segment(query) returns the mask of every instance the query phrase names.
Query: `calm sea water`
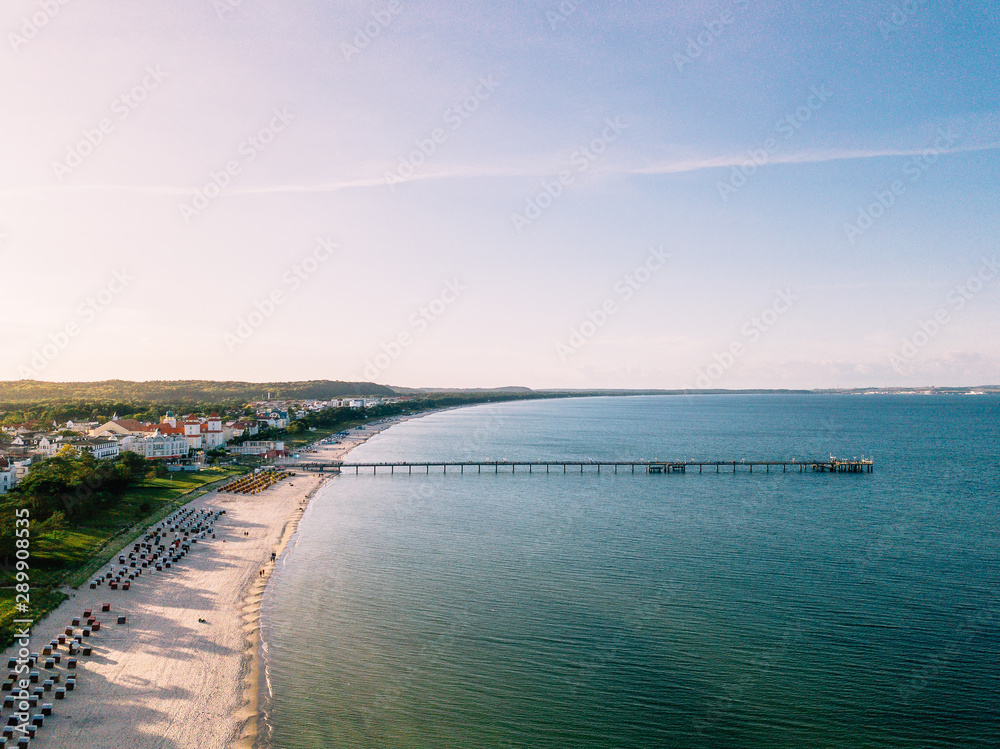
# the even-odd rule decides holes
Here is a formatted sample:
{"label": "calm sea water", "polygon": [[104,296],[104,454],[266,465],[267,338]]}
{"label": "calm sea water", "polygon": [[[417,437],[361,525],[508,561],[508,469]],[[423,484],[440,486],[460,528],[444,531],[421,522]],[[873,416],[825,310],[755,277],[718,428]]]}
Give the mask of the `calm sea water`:
{"label": "calm sea water", "polygon": [[575,399],[490,405],[434,414],[394,427],[352,453],[349,460],[485,459],[760,459],[874,456],[873,475],[596,473],[342,475],[317,494],[267,590],[262,611],[268,682],[273,695],[265,704],[273,745],[282,749],[338,747],[1000,747],[1000,397],[701,396]]}

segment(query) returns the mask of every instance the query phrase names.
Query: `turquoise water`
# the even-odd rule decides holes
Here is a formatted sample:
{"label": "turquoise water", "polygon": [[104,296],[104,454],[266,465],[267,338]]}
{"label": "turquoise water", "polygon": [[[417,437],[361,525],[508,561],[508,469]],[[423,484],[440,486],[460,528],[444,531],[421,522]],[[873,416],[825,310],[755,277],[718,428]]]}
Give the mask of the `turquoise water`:
{"label": "turquoise water", "polygon": [[271,696],[264,707],[274,747],[889,747],[1000,746],[1000,397],[700,396],[579,399],[489,405],[434,414],[393,427],[353,452],[348,460],[691,459],[721,460],[874,456],[875,473],[862,475],[729,473],[658,475],[621,473],[342,475],[317,494],[267,590],[261,615]]}

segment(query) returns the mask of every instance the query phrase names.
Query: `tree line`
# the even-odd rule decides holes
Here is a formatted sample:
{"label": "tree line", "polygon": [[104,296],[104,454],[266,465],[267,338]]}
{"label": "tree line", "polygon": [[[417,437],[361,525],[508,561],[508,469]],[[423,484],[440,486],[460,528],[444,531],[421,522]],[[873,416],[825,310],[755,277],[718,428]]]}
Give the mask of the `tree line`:
{"label": "tree line", "polygon": [[0,403],[31,405],[46,403],[54,405],[85,402],[131,404],[173,404],[191,411],[196,404],[220,404],[232,407],[254,401],[267,399],[284,400],[327,400],[333,398],[371,396],[394,396],[398,393],[390,387],[366,382],[316,381],[256,383],[228,381],[203,381],[199,380],[135,382],[118,380],[80,383],[58,383],[29,380],[0,382]]}
{"label": "tree line", "polygon": [[94,516],[113,507],[123,499],[127,491],[138,484],[147,474],[162,475],[167,471],[165,464],[152,465],[136,453],[127,452],[116,458],[108,460],[97,460],[88,452],[79,452],[70,447],[65,447],[55,456],[33,465],[29,473],[7,494],[0,496],[0,558],[15,554],[16,528],[15,519],[19,510],[29,510],[33,535],[61,529],[69,522],[78,522]]}

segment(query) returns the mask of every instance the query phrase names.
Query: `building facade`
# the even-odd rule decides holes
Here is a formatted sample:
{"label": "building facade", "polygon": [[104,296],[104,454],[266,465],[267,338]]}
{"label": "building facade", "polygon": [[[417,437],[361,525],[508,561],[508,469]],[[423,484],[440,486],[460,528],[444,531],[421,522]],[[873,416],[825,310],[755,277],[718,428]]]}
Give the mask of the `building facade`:
{"label": "building facade", "polygon": [[149,460],[160,459],[172,459],[185,458],[189,456],[191,447],[188,441],[184,436],[177,434],[171,434],[165,435],[158,432],[148,437],[131,436],[123,438],[121,444],[121,450],[136,453]]}

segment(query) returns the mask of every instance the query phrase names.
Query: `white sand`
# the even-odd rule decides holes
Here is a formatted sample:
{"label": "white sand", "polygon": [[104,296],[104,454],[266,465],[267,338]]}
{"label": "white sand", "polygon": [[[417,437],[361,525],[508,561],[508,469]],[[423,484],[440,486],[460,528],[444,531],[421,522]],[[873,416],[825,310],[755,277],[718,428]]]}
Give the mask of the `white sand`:
{"label": "white sand", "polygon": [[[54,691],[43,698],[53,704],[53,712],[30,745],[39,749],[155,748],[162,749],[212,749],[216,747],[250,747],[256,734],[258,681],[257,653],[259,604],[271,567],[271,552],[279,554],[291,537],[307,503],[327,477],[300,473],[255,496],[210,493],[185,507],[227,510],[215,524],[216,538],[200,540],[174,568],[160,572],[144,570],[128,591],[83,586],[67,601],[33,628],[32,652],[38,652],[87,608],[93,609],[103,628],[89,639],[95,650],[91,657],[78,656],[78,684],[63,700],[54,700]],[[302,457],[311,461],[336,459],[393,422],[363,431],[338,445],[325,446]],[[56,669],[62,676],[61,687],[68,674],[64,647],[63,661]],[[102,602],[112,603],[111,613],[99,614]],[[121,613],[129,617],[126,625],[114,624]],[[16,645],[5,652],[3,665],[16,651]]]}

